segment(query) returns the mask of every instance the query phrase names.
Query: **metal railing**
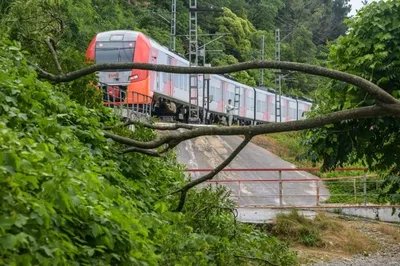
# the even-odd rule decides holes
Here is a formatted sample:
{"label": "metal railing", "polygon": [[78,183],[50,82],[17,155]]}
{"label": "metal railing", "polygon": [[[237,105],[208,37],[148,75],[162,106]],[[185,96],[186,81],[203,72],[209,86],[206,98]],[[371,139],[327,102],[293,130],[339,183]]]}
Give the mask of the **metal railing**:
{"label": "metal railing", "polygon": [[146,119],[150,119],[152,112],[152,103],[153,99],[149,96],[141,93],[135,92],[127,92],[126,90],[127,86],[119,86],[109,85],[104,83],[100,83],[99,88],[101,91],[103,98],[104,105],[108,107],[113,109],[119,116],[127,118],[134,120],[145,118]]}
{"label": "metal railing", "polygon": [[[231,198],[235,200],[238,208],[258,207],[267,208],[344,208],[362,207],[366,208],[389,207],[400,207],[400,205],[389,205],[386,203],[382,204],[382,199],[379,198],[381,185],[383,181],[378,175],[368,175],[366,171],[362,168],[339,168],[334,171],[361,171],[363,175],[329,178],[317,178],[305,172],[319,172],[318,168],[255,168],[251,169],[237,168],[228,168],[222,170],[220,174],[243,172],[264,172],[264,176],[259,179],[252,178],[251,176],[247,179],[230,179],[220,180],[218,176],[212,180],[206,181],[205,184],[219,185],[223,185],[231,190]],[[190,173],[199,172],[209,172],[214,169],[188,169],[184,171]],[[292,173],[285,176],[284,173]]]}

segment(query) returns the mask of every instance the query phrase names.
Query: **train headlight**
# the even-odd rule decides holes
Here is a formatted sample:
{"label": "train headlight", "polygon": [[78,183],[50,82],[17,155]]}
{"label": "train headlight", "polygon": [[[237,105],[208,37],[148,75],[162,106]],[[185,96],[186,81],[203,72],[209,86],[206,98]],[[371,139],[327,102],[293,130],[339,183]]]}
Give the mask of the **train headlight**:
{"label": "train headlight", "polygon": [[136,74],[130,77],[131,82],[132,81],[137,79],[140,77]]}

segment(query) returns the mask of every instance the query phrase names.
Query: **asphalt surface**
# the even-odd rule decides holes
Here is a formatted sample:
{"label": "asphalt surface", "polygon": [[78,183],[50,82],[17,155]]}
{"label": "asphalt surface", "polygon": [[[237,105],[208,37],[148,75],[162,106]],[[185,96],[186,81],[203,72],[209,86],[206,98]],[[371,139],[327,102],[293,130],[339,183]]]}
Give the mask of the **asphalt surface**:
{"label": "asphalt surface", "polygon": [[[261,182],[257,180],[279,180],[279,172],[261,172],[251,171],[249,172],[221,172],[213,180],[241,180],[239,189],[239,182],[219,183],[228,186],[232,191],[232,198],[238,202],[240,207],[250,207],[279,206],[279,182],[275,181]],[[178,161],[186,165],[188,169],[195,169],[214,168],[224,161],[240,143],[243,140],[237,136],[204,136],[181,143],[177,149]],[[296,168],[294,165],[286,161],[266,150],[250,142],[226,168]],[[282,201],[284,206],[315,206],[317,198],[316,195],[317,188],[316,181],[303,181],[299,182],[287,181],[283,181],[283,196]],[[312,179],[317,177],[303,171],[292,171],[290,172],[282,172],[282,180],[295,179]],[[321,203],[329,197],[329,193],[325,186],[320,183],[320,201]],[[205,174],[206,173],[190,173],[191,179],[195,179]]]}

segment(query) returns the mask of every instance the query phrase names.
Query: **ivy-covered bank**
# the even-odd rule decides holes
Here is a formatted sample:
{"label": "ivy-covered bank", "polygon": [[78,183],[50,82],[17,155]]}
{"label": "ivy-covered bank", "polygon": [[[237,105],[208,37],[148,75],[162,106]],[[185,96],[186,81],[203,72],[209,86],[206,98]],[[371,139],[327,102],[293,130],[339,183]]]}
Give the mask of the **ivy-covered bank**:
{"label": "ivy-covered bank", "polygon": [[[138,154],[120,155],[116,153],[118,145],[104,138],[102,128],[118,121],[111,112],[100,105],[90,109],[71,100],[62,92],[66,88],[38,80],[35,71],[28,65],[19,43],[1,37],[0,42],[0,255],[0,265],[250,265],[265,265],[269,263],[280,265],[296,265],[296,255],[289,251],[287,245],[254,229],[250,226],[236,223],[230,209],[232,205],[223,189],[212,191],[208,189],[190,193],[184,211],[180,213],[170,212],[177,204],[177,196],[161,197],[184,184],[184,176],[172,153],[161,159]],[[141,140],[154,138],[154,132],[139,128],[133,137]],[[119,134],[133,134],[128,131],[119,130]]]}

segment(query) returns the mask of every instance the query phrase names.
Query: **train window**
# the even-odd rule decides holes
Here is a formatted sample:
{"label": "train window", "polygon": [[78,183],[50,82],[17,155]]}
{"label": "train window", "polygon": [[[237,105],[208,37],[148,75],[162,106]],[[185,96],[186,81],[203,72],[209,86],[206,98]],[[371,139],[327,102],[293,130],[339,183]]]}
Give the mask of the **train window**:
{"label": "train window", "polygon": [[290,117],[294,119],[296,119],[296,109],[294,108],[289,108]]}
{"label": "train window", "polygon": [[281,106],[282,116],[285,117],[287,116],[287,106]]}
{"label": "train window", "polygon": [[261,101],[259,100],[257,100],[256,106],[257,112],[261,112],[261,106],[262,108],[261,104]]}
{"label": "train window", "polygon": [[270,113],[271,115],[275,115],[275,102],[271,102],[273,103],[270,103],[270,109],[269,107]]}
{"label": "train window", "polygon": [[173,83],[173,87],[178,87],[179,83],[178,79],[178,75],[176,74],[172,74]]}
{"label": "train window", "polygon": [[216,87],[215,94],[215,99],[217,102],[221,101],[221,89],[218,87]]}
{"label": "train window", "polygon": [[96,42],[95,55],[95,59],[97,64],[105,63],[124,62],[133,62],[133,58],[135,47],[135,42],[130,42],[117,41],[113,42]]}
{"label": "train window", "polygon": [[211,99],[211,96],[213,96],[213,101],[216,100],[214,96],[215,94],[215,87],[214,86],[210,86],[209,95]]}
{"label": "train window", "polygon": [[163,83],[167,83],[167,78],[168,80],[167,74],[168,73],[163,72]]}

